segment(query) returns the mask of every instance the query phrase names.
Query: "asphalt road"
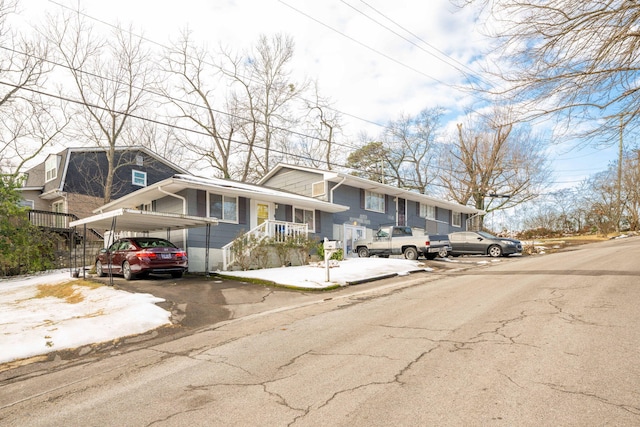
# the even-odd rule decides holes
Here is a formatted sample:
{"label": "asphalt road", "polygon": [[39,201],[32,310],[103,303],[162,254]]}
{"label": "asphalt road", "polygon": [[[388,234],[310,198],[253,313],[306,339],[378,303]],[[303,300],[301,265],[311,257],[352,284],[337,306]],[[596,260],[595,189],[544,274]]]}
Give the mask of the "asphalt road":
{"label": "asphalt road", "polygon": [[191,333],[153,345],[92,357],[4,379],[0,384],[0,426],[83,425],[173,426],[194,425],[353,426],[390,425],[640,425],[640,265],[640,238],[633,238],[588,245],[547,256],[518,258],[486,267],[400,278],[327,294],[291,295],[287,303],[260,310],[241,305],[235,315],[212,326],[193,329]]}

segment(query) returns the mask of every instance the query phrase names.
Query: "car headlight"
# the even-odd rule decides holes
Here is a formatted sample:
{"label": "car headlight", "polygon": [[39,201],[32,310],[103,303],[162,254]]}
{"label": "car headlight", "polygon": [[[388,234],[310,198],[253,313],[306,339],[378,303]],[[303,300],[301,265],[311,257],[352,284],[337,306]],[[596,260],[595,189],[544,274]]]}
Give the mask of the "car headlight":
{"label": "car headlight", "polygon": [[506,245],[511,246],[515,246],[515,243],[511,241],[503,240],[501,242]]}

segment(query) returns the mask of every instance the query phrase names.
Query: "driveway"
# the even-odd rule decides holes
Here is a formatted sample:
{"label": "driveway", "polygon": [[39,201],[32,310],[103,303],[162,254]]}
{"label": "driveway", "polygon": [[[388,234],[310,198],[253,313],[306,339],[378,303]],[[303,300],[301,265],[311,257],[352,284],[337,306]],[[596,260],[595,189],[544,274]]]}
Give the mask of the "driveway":
{"label": "driveway", "polygon": [[[354,286],[358,292],[364,292],[391,284],[397,284],[407,281],[407,276],[392,277],[361,284],[326,291],[310,290],[293,290],[281,287],[260,285],[243,281],[224,279],[214,275],[208,277],[197,275],[188,275],[176,280],[165,275],[150,275],[147,279],[127,280],[120,276],[114,276],[111,282],[115,288],[134,293],[148,293],[165,300],[159,306],[171,312],[171,325],[153,330],[143,334],[123,338],[118,340],[89,345],[71,350],[63,350],[48,354],[48,361],[57,360],[68,361],[84,356],[91,355],[99,357],[116,352],[125,352],[173,340],[223,322],[293,306],[302,306],[340,297],[354,292]],[[447,262],[440,260],[424,262],[431,272],[412,273],[412,277],[436,278],[450,270],[465,269],[481,263],[475,261]],[[90,279],[109,286],[111,278],[94,276]]]}

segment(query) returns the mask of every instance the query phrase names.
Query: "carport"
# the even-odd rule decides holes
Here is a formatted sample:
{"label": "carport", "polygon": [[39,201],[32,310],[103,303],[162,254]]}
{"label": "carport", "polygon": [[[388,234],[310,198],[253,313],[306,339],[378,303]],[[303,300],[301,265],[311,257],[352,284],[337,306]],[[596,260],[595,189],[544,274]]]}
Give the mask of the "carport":
{"label": "carport", "polygon": [[[145,232],[153,232],[166,231],[169,238],[171,230],[181,230],[191,228],[206,227],[205,246],[205,271],[208,272],[211,225],[218,225],[218,219],[193,216],[179,214],[145,211],[134,209],[122,208],[70,222],[69,226],[73,228],[83,226],[83,259],[86,259],[86,244],[87,228],[110,231],[112,237],[116,231]],[[72,275],[80,275],[76,265],[71,265]],[[85,269],[82,267],[82,277],[85,278]],[[110,243],[108,241],[106,245],[108,247]],[[187,247],[183,248],[188,251]]]}

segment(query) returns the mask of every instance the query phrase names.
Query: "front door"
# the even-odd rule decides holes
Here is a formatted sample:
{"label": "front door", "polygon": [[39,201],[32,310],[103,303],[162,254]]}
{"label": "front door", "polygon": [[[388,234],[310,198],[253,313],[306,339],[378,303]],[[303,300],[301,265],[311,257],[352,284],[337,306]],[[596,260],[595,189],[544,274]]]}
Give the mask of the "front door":
{"label": "front door", "polygon": [[252,200],[252,204],[251,227],[252,229],[262,224],[266,221],[274,217],[273,210],[273,204],[269,202],[260,201],[256,201]]}
{"label": "front door", "polygon": [[366,230],[365,227],[349,225],[345,224],[344,227],[343,256],[346,258],[349,257],[357,257],[357,254],[352,252],[353,248],[353,244],[355,240],[365,237]]}
{"label": "front door", "polygon": [[405,226],[407,225],[406,220],[406,200],[402,198],[398,198],[397,203],[397,224],[395,225],[401,226]]}

